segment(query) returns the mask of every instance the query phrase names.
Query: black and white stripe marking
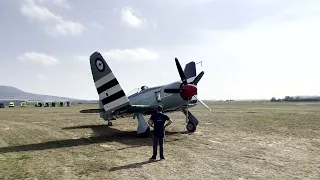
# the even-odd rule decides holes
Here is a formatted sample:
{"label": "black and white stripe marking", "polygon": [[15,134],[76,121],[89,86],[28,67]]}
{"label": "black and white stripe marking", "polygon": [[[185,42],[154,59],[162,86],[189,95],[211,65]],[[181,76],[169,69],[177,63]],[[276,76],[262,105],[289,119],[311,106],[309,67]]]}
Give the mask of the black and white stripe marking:
{"label": "black and white stripe marking", "polygon": [[111,71],[110,73],[101,78],[97,81],[95,83],[99,97],[105,109],[105,110],[109,110],[115,108],[124,104],[128,103],[129,101],[124,92],[119,84],[119,83]]}

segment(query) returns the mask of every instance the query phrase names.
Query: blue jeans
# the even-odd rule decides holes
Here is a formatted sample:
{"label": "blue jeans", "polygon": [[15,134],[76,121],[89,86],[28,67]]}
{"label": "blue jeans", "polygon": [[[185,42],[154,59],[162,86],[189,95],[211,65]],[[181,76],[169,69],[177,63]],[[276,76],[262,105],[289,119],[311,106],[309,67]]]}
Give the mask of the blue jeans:
{"label": "blue jeans", "polygon": [[164,137],[160,137],[154,136],[153,141],[153,156],[157,156],[157,147],[159,143],[160,153],[160,157],[164,157],[163,153],[164,149],[163,147],[164,141]]}

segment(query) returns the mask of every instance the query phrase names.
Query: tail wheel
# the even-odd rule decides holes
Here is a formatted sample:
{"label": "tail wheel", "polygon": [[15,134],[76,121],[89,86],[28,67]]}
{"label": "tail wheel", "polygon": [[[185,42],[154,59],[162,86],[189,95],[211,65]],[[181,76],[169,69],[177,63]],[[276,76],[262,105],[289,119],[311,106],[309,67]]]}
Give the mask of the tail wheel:
{"label": "tail wheel", "polygon": [[108,122],[108,126],[112,126],[112,122]]}

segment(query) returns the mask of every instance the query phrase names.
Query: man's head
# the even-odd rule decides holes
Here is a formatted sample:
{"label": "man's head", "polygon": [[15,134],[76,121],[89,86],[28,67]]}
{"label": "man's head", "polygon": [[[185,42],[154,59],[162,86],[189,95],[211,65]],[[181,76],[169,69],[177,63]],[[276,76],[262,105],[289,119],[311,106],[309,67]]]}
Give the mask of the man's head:
{"label": "man's head", "polygon": [[163,110],[163,106],[162,105],[158,105],[157,110],[158,112],[162,112]]}

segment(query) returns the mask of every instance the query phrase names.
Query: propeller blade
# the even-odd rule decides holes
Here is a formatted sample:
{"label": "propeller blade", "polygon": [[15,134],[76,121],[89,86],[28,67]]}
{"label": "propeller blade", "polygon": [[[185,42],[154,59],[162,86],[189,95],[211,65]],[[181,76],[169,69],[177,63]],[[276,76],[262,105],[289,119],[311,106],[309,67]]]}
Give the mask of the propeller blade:
{"label": "propeller blade", "polygon": [[198,101],[210,111],[212,110],[202,101],[195,96],[194,96]]}
{"label": "propeller blade", "polygon": [[204,71],[202,71],[194,80],[192,83],[192,84],[197,85],[197,84],[201,79],[204,74]]}
{"label": "propeller blade", "polygon": [[175,58],[176,65],[181,79],[184,85],[187,85],[187,80],[185,76],[184,71],[183,71],[181,66],[177,58]]}
{"label": "propeller blade", "polygon": [[179,93],[183,90],[181,89],[164,89],[164,92],[167,93]]}

